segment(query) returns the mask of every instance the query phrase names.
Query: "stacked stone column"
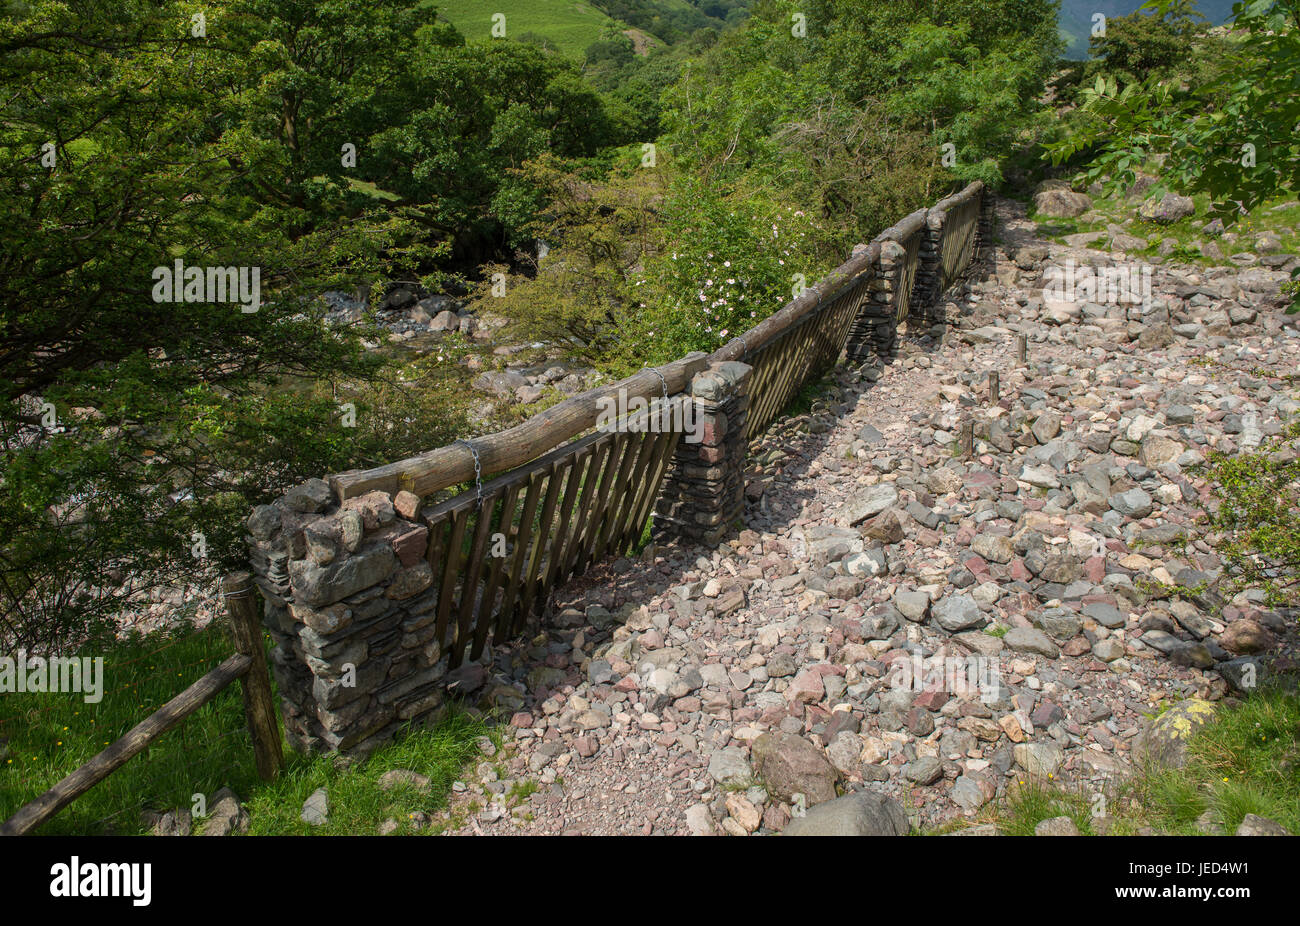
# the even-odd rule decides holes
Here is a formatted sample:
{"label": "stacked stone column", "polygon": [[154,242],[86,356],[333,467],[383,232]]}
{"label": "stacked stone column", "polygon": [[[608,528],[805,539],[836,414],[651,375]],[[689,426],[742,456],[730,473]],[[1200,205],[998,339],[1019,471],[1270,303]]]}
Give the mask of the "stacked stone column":
{"label": "stacked stone column", "polygon": [[868,294],[851,325],[845,348],[846,359],[852,363],[862,363],[876,357],[887,358],[893,355],[897,337],[897,301],[902,272],[906,259],[906,249],[893,239],[878,238],[878,257],[873,264],[871,278],[867,283]]}
{"label": "stacked stone column", "polygon": [[246,522],[252,567],[266,603],[264,622],[275,644],[270,660],[278,685],[287,741],[296,749],[365,754],[409,722],[429,722],[441,716],[445,694],[438,682],[447,670],[435,632],[436,589],[432,589],[433,571],[426,559],[428,528],[418,521],[419,498],[409,493],[372,492],[337,505],[324,481],[315,479],[289,490],[272,504],[257,507]]}
{"label": "stacked stone column", "polygon": [[652,530],[655,537],[717,545],[743,516],[744,494],[743,472],[747,448],[746,434],[752,366],[733,361],[714,364],[691,380],[692,426],[679,440],[669,472],[655,504]]}
{"label": "stacked stone column", "polygon": [[921,237],[918,255],[918,263],[910,301],[909,314],[914,317],[932,321],[936,319],[942,294],[942,259],[943,241],[948,214],[947,210],[931,210],[927,215],[927,221]]}

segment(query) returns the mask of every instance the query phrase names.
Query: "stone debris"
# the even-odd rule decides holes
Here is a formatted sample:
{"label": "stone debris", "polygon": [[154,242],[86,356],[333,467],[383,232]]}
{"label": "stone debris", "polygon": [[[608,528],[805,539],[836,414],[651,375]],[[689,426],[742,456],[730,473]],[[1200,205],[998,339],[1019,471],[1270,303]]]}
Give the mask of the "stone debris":
{"label": "stone debris", "polygon": [[[743,528],[715,546],[652,545],[636,558],[598,564],[557,592],[526,640],[496,649],[478,681],[481,691],[511,690],[506,762],[511,780],[536,782],[521,806],[488,822],[471,813],[499,783],[483,780],[453,795],[449,832],[629,834],[898,833],[967,818],[1034,775],[1094,794],[1148,755],[1176,762],[1180,735],[1226,697],[1265,680],[1272,660],[1296,658],[1296,615],[1271,611],[1257,592],[1230,593],[1202,507],[1211,495],[1194,466],[1215,451],[1233,453],[1278,433],[1300,408],[1292,373],[1300,367],[1300,333],[1277,291],[1297,259],[1208,269],[1151,261],[1149,298],[1128,302],[1097,293],[1066,301],[1049,284],[1054,267],[1115,268],[1125,255],[1090,249],[1111,239],[1064,246],[1036,240],[1018,204],[999,202],[1003,241],[992,264],[948,295],[947,324],[908,331],[892,364],[836,369],[808,412],[776,420],[747,453]],[[1040,835],[1074,835],[1074,823],[1064,817],[1039,824]],[[971,457],[957,451],[963,421],[974,424]],[[1000,402],[987,402],[988,372],[1000,373]],[[1017,336],[1028,339],[1028,364],[1016,364]],[[1176,214],[1185,204],[1160,201],[1159,216]],[[1060,189],[1046,199],[1074,208]],[[387,552],[375,568],[396,569]],[[332,575],[333,598],[347,583]]]}

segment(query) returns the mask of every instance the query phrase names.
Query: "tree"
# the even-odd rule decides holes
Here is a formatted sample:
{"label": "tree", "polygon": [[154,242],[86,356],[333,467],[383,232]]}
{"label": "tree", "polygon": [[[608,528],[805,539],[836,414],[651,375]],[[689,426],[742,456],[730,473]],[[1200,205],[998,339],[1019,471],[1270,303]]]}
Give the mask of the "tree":
{"label": "tree", "polygon": [[[363,210],[314,179],[337,140],[322,128],[337,115],[345,138],[364,107],[343,92],[318,109],[317,86],[303,96],[291,87],[312,83],[265,44],[273,23],[252,21],[256,5],[210,5],[200,27],[189,4],[95,0],[67,3],[35,0],[0,16],[0,177],[0,611],[6,643],[39,648],[70,647],[105,629],[128,595],[154,584],[202,577],[212,565],[243,561],[242,516],[279,485],[435,441],[455,416],[408,406],[383,358],[362,351],[357,332],[322,326],[321,291],[385,276],[401,268],[415,227],[398,215]],[[196,269],[232,267],[250,286],[257,270],[261,299],[216,301],[214,293],[160,292],[159,279],[178,262]],[[356,398],[358,428],[343,429],[339,401]],[[262,52],[297,76],[249,65]],[[366,30],[364,15],[349,28]]]}
{"label": "tree", "polygon": [[[1300,93],[1296,93],[1296,76],[1300,71],[1300,2],[1296,0],[1259,0],[1234,6],[1233,42],[1227,63],[1218,77],[1186,89],[1155,74],[1138,83],[1099,76],[1092,87],[1086,88],[1076,122],[1064,138],[1046,147],[1047,156],[1057,164],[1073,159],[1087,160],[1087,178],[1104,180],[1113,187],[1131,185],[1137,170],[1153,156],[1164,156],[1162,183],[1188,193],[1205,192],[1212,198],[1212,212],[1228,225],[1270,198],[1300,188]],[[1171,0],[1153,0],[1145,7],[1161,12],[1171,8]],[[1289,311],[1300,311],[1299,292]]]}

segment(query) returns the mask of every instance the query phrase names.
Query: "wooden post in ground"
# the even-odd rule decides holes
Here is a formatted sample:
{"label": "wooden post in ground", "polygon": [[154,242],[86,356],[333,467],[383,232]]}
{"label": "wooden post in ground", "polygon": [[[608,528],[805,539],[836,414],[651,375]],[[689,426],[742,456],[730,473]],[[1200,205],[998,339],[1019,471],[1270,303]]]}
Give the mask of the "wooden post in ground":
{"label": "wooden post in ground", "polygon": [[1027,336],[1022,334],[1017,337],[1017,362],[1018,366],[1023,367],[1027,365]]}
{"label": "wooden post in ground", "polygon": [[240,680],[246,719],[250,730],[258,773],[265,781],[274,778],[284,767],[280,733],[272,695],[257,611],[257,588],[248,572],[238,572],[226,576],[221,586],[230,622],[231,634],[236,651],[251,658],[250,669]]}
{"label": "wooden post in ground", "polygon": [[998,371],[994,370],[989,372],[989,405],[995,405],[999,402],[1000,396],[1000,375]]}
{"label": "wooden post in ground", "polygon": [[973,421],[968,418],[962,422],[959,439],[959,448],[962,459],[969,459],[973,456],[974,446]]}

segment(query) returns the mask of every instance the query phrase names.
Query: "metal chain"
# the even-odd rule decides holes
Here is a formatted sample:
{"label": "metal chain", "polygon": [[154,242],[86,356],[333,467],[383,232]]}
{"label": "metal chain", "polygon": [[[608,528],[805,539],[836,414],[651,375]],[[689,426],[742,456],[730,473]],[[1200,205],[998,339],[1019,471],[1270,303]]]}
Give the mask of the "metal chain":
{"label": "metal chain", "polygon": [[482,507],[483,499],[483,491],[481,477],[481,463],[478,452],[470,441],[462,439],[458,439],[455,443],[465,445],[470,451],[473,457],[475,473],[475,480],[479,507]]}
{"label": "metal chain", "polygon": [[656,374],[661,379],[664,400],[667,401],[669,397],[666,380],[662,372],[655,368],[646,366],[641,369],[648,370]]}

